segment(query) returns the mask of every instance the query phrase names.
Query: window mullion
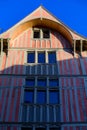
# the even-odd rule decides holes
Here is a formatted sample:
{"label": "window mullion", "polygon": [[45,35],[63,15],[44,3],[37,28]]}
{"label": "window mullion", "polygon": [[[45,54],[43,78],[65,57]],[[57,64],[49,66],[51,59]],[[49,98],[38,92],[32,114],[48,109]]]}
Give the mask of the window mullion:
{"label": "window mullion", "polygon": [[40,31],[40,38],[43,39],[43,32],[41,28]]}
{"label": "window mullion", "polygon": [[46,49],[45,54],[46,63],[48,63],[48,53]]}
{"label": "window mullion", "polygon": [[38,60],[37,51],[35,51],[35,63],[38,63]]}

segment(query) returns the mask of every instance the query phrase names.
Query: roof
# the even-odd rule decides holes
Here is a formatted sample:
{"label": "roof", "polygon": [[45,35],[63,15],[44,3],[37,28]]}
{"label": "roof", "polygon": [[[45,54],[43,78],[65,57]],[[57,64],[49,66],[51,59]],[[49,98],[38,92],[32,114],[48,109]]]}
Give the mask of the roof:
{"label": "roof", "polygon": [[[71,42],[74,40],[72,39],[85,39],[85,38],[79,35],[74,32],[68,27],[58,19],[54,16],[42,6],[39,7],[34,11],[19,22],[8,30],[0,35],[1,38],[15,38],[16,36],[17,35],[21,33],[21,32],[18,31],[21,29],[18,29],[22,27],[20,26],[24,26],[24,30],[23,31],[27,29],[24,25],[26,25],[28,27],[34,26],[40,24],[44,24],[42,25],[47,26],[53,29],[55,29],[61,33]],[[17,31],[18,33],[16,33]]]}

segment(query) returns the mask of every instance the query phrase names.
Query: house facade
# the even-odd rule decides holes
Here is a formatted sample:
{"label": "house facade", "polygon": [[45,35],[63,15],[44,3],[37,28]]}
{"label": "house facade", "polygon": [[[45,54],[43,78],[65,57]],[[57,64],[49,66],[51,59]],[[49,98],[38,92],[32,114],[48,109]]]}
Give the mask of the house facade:
{"label": "house facade", "polygon": [[61,22],[45,9],[45,8],[41,6],[33,12],[8,30],[0,35],[0,49],[1,47],[0,54],[0,130],[87,130],[87,39],[79,35],[70,29]]}

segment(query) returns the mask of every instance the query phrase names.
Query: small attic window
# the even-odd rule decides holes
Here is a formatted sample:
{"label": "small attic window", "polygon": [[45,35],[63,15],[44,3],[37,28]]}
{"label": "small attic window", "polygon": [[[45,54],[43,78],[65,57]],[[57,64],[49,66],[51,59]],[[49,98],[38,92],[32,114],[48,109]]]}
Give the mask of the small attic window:
{"label": "small attic window", "polygon": [[33,38],[38,39],[46,39],[50,38],[50,33],[49,29],[43,28],[35,28],[37,27],[33,28]]}
{"label": "small attic window", "polygon": [[50,38],[50,35],[49,30],[45,29],[43,29],[43,38]]}
{"label": "small attic window", "polygon": [[34,28],[33,34],[33,38],[40,38],[40,30],[38,29],[39,30],[35,29]]}

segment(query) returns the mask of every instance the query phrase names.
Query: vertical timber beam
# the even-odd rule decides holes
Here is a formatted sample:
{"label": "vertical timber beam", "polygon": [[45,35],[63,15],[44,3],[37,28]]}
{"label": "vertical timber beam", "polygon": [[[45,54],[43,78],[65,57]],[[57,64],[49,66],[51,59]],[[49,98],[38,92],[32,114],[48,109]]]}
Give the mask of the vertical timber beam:
{"label": "vertical timber beam", "polygon": [[9,46],[10,40],[8,37],[7,42],[8,46],[7,50],[9,50]]}
{"label": "vertical timber beam", "polygon": [[80,53],[82,57],[83,45],[83,41],[81,39],[80,43],[81,47],[80,45]]}
{"label": "vertical timber beam", "polygon": [[74,40],[74,56],[75,58],[76,48],[76,40]]}
{"label": "vertical timber beam", "polygon": [[3,38],[1,38],[1,55],[3,51]]}

